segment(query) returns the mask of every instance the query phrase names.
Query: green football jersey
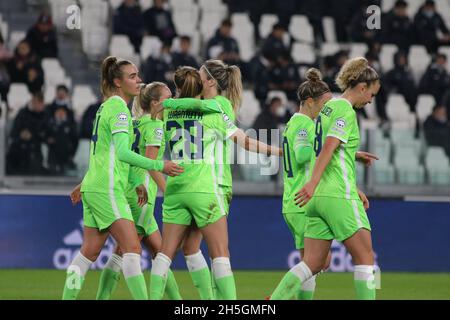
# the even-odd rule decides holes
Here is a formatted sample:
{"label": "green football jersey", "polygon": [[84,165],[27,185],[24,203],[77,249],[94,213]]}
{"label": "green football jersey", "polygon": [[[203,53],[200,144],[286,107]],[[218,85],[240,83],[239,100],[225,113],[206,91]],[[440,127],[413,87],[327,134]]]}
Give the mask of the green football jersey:
{"label": "green football jersey", "polygon": [[82,182],[81,192],[88,192],[104,193],[117,192],[125,192],[128,182],[129,168],[129,164],[118,160],[116,155],[115,148],[113,141],[113,134],[120,132],[128,133],[131,145],[133,137],[133,130],[130,112],[125,101],[120,96],[112,96],[102,103],[96,114],[91,141],[90,150],[89,168]]}
{"label": "green football jersey", "polygon": [[315,196],[324,196],[351,199],[359,199],[357,191],[356,181],[355,156],[358,149],[360,140],[356,114],[351,104],[348,100],[341,98],[333,99],[326,103],[317,119],[315,131],[316,135],[314,145],[315,156],[318,156],[327,137],[334,137],[338,139],[342,142],[333,154],[332,158],[327,166],[315,191]]}
{"label": "green football jersey", "polygon": [[218,193],[219,180],[218,177],[217,163],[223,162],[223,154],[220,153],[220,148],[223,148],[223,141],[227,139],[237,131],[238,129],[233,122],[224,112],[220,113],[211,113],[207,114],[199,110],[187,110],[179,109],[175,110],[165,109],[164,115],[165,139],[168,143],[171,160],[177,163],[184,168],[183,174],[176,177],[168,177],[166,191],[167,194],[193,192]]}
{"label": "green football jersey", "polygon": [[[145,156],[147,146],[154,146],[159,147],[158,154],[156,160],[163,160],[165,148],[164,133],[163,127],[164,123],[162,120],[156,119],[152,119],[150,115],[146,114],[140,118],[133,121],[134,135],[134,141],[132,145],[132,150],[140,155]],[[138,167],[133,166],[129,169],[134,171],[137,175],[141,176],[146,188],[148,192],[148,200],[150,203],[154,203],[157,195],[157,186],[155,181],[151,177],[148,171]],[[128,190],[128,192],[132,197],[135,190],[131,185]]]}
{"label": "green football jersey", "polygon": [[287,124],[283,133],[283,150],[284,180],[283,205],[282,213],[304,212],[304,208],[300,208],[294,203],[295,193],[299,191],[309,179],[310,165],[311,161],[301,164],[296,161],[295,152],[298,148],[307,147],[313,147],[314,140],[315,136],[314,131],[314,121],[304,114],[296,113],[291,118]]}

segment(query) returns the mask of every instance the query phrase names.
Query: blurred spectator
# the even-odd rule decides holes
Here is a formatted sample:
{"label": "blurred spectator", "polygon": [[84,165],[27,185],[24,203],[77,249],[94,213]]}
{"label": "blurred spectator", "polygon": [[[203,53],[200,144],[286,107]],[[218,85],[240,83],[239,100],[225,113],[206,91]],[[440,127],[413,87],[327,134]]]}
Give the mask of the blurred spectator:
{"label": "blurred spectator", "polygon": [[195,58],[190,52],[191,48],[191,38],[188,36],[182,36],[181,35],[179,45],[180,43],[180,47],[179,51],[175,52],[172,53],[172,65],[174,70],[175,70],[180,66],[190,66],[194,68],[198,69],[199,67],[198,63]]}
{"label": "blurred spectator", "polygon": [[439,146],[444,148],[446,153],[450,158],[450,127],[447,116],[447,110],[445,106],[441,105],[436,105],[433,109],[432,115],[429,115],[423,125],[424,129],[425,136],[427,143],[431,146]]}
{"label": "blurred spectator", "polygon": [[354,13],[358,11],[361,5],[361,0],[339,0],[341,1],[330,0],[328,2],[329,10],[329,14],[333,17],[334,21],[337,42],[348,42],[349,40],[348,26],[349,26],[352,19]]}
{"label": "blurred spectator", "polygon": [[[273,97],[270,101],[269,104],[264,107],[262,111],[257,117],[253,123],[252,128],[256,130],[257,136],[259,139],[259,130],[266,129],[266,130],[277,129],[280,124],[282,124],[285,119],[287,111],[286,107],[283,104],[281,98],[277,97]],[[270,132],[267,135],[267,143],[271,145],[271,137]]]}
{"label": "blurred spectator", "polygon": [[30,28],[27,33],[26,38],[32,48],[40,58],[53,57],[58,57],[58,45],[56,31],[54,24],[53,24],[51,16],[45,13],[44,13],[39,16],[37,21],[35,25]]}
{"label": "blurred spectator", "polygon": [[373,48],[376,44],[380,42],[380,34],[379,30],[375,29],[370,29],[366,26],[371,13],[367,13],[367,6],[363,6],[362,8],[358,10],[351,20],[349,28],[349,32],[351,41],[356,42],[365,43],[370,47],[368,48]]}
{"label": "blurred spectator", "polygon": [[[387,98],[388,94],[386,87],[385,87],[383,79],[384,77],[378,57],[379,56],[369,50],[364,57],[368,60],[369,65],[377,72],[380,78],[383,85],[380,88],[377,95],[375,97],[375,103],[377,114],[380,119],[379,127],[386,131],[390,128],[389,121],[386,111]],[[365,107],[361,109],[365,111]]]}
{"label": "blurred spectator", "polygon": [[420,81],[419,88],[420,93],[424,93],[433,95],[435,99],[436,103],[440,103],[443,96],[445,92],[450,86],[450,77],[447,71],[446,67],[447,63],[447,59],[446,55],[442,54],[437,54],[434,60],[430,64],[427,69],[425,73],[422,77]]}
{"label": "blurred spectator", "polygon": [[136,0],[124,0],[123,2],[116,10],[113,17],[113,30],[114,34],[123,34],[128,36],[133,47],[135,52],[139,54],[144,31],[144,24],[143,17],[141,12],[141,8]]}
{"label": "blurred spectator", "polygon": [[446,106],[447,110],[447,117],[450,124],[450,87],[443,95],[441,102],[441,106],[442,105]]}
{"label": "blurred spectator", "polygon": [[278,64],[271,72],[272,76],[272,80],[276,87],[271,89],[281,90],[285,92],[289,101],[297,101],[297,89],[300,82],[300,77],[297,65],[293,62],[289,52],[285,51],[278,57]]}
{"label": "blurred spectator", "polygon": [[341,92],[335,82],[336,77],[338,73],[341,68],[349,58],[349,52],[346,50],[340,50],[332,56],[325,57],[325,67],[323,81],[327,83],[329,87],[332,92]]}
{"label": "blurred spectator", "polygon": [[37,57],[30,47],[29,43],[25,40],[21,40],[18,44],[13,57],[8,64],[8,70],[11,77],[11,82],[26,83],[30,91],[30,92],[34,92],[41,91],[44,81],[44,77],[43,70]]}
{"label": "blurred spectator", "polygon": [[413,41],[413,25],[411,20],[408,15],[407,10],[408,5],[406,1],[402,0],[397,0],[393,8],[389,12],[385,14],[382,20],[382,43],[396,44],[400,50],[407,52],[409,51],[409,48]]}
{"label": "blurred spectator", "polygon": [[288,47],[285,44],[283,40],[285,35],[287,31],[286,27],[280,23],[276,23],[273,27],[271,33],[265,41],[262,47],[262,52],[272,52],[275,56],[276,60],[284,51],[290,51]]}
{"label": "blurred spectator", "polygon": [[71,117],[68,109],[66,105],[61,104],[55,106],[56,108],[49,119],[48,126],[48,130],[47,143],[49,147],[48,162],[49,170],[51,174],[64,174],[66,169],[74,169],[75,165],[73,162],[73,158],[77,149],[78,143],[78,138],[76,124]]}
{"label": "blurred spectator", "polygon": [[20,110],[14,121],[10,135],[11,141],[7,157],[7,174],[39,175],[46,173],[43,163],[43,158],[41,148],[42,143],[47,139],[47,126],[48,118],[45,109],[44,101],[42,93],[34,93],[29,104]]}
{"label": "blurred spectator", "polygon": [[274,11],[277,15],[278,17],[278,21],[282,22],[284,24],[286,28],[289,26],[291,19],[292,15],[294,15],[298,10],[298,5],[299,1],[297,0],[278,0],[273,2],[274,6]]}
{"label": "blurred spectator", "polygon": [[164,8],[164,0],[154,0],[154,5],[143,13],[143,17],[145,30],[148,35],[153,35],[158,37],[161,41],[166,43],[171,44],[173,39],[177,36],[176,30],[172,19],[172,15],[170,11]]}
{"label": "blurred spectator", "polygon": [[158,57],[149,56],[146,61],[143,67],[143,76],[144,82],[149,83],[155,81],[165,82],[172,90],[174,87],[173,80],[173,76],[172,57],[170,51],[171,48],[169,44],[163,44],[160,53]]}
{"label": "blurred spectator", "polygon": [[91,139],[93,128],[93,124],[95,120],[97,111],[102,103],[103,102],[99,100],[99,101],[93,104],[89,105],[87,109],[85,111],[82,117],[80,127],[80,139]]}
{"label": "blurred spectator", "polygon": [[[3,35],[0,33],[0,97],[1,101],[5,102],[7,107],[8,105],[7,96],[9,91],[10,83],[10,77],[7,68],[7,64],[9,60],[13,57],[12,53],[9,51],[4,43]],[[0,108],[0,117],[1,115],[1,106]]]}
{"label": "blurred spectator", "polygon": [[62,84],[61,84],[56,87],[55,98],[52,103],[47,106],[46,109],[50,117],[53,117],[55,112],[59,108],[64,108],[66,111],[70,120],[74,122],[74,114],[69,93],[69,90],[66,85]]}
{"label": "blurred spectator", "polygon": [[[450,33],[441,15],[436,11],[435,2],[431,0],[427,0],[414,17],[414,24],[417,43],[424,45],[427,49],[429,53],[435,53],[440,45],[446,45],[450,44]],[[442,37],[437,36],[439,31],[442,35]]]}
{"label": "blurred spectator", "polygon": [[398,51],[393,57],[394,63],[394,68],[386,73],[383,80],[384,86],[389,93],[395,91],[402,95],[409,107],[411,112],[416,113],[416,105],[418,97],[418,89],[415,82],[413,74],[410,67],[409,68],[408,59],[406,53],[402,51]]}
{"label": "blurred spectator", "polygon": [[231,34],[232,26],[231,20],[226,19],[222,21],[220,27],[216,31],[215,35],[208,41],[206,48],[206,55],[207,59],[218,59],[223,61],[228,64],[239,64],[241,59],[240,59],[238,42],[233,38]]}
{"label": "blurred spectator", "polygon": [[268,91],[276,88],[272,82],[271,77],[272,71],[276,64],[276,60],[275,56],[272,52],[268,51],[259,54],[250,60],[251,75],[254,91],[255,96],[259,101],[262,110],[266,102]]}

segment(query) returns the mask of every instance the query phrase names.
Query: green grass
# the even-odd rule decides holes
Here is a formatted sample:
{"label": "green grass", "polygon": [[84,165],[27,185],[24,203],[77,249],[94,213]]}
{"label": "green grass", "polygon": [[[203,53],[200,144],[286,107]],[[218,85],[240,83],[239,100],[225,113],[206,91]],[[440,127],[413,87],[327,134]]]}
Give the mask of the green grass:
{"label": "green grass", "polygon": [[[377,290],[377,299],[428,299],[432,300],[445,299],[450,299],[450,273],[382,273],[381,290]],[[0,270],[0,299],[60,299],[66,272],[57,270]],[[271,293],[284,273],[280,271],[234,271],[239,299],[262,300]],[[318,276],[316,298],[320,300],[327,299],[354,299],[353,280],[352,273],[326,273]],[[189,274],[185,271],[175,271],[175,275],[179,285],[181,293],[184,299],[198,299],[197,291],[193,286]],[[80,299],[95,299],[96,292],[100,271],[90,271],[87,275],[84,287],[80,295]],[[115,299],[130,299],[130,295],[123,279],[122,279],[114,296]],[[150,276],[147,271],[146,277]]]}

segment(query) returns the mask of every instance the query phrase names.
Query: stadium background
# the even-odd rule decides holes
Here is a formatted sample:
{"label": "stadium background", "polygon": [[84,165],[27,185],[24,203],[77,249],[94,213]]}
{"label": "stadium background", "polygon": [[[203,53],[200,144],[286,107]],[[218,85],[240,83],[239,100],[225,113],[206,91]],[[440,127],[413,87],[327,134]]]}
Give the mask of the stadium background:
{"label": "stadium background", "polygon": [[[368,212],[373,228],[373,238],[378,264],[389,285],[404,277],[384,298],[450,298],[450,166],[444,148],[429,145],[424,133],[423,124],[437,103],[431,93],[418,95],[415,115],[401,94],[394,90],[387,96],[386,111],[390,121],[386,128],[374,105],[366,106],[368,117],[360,117],[362,149],[374,152],[382,159],[369,169],[358,166],[358,185],[370,196],[371,206]],[[32,96],[26,84],[12,82],[7,95],[9,111],[3,100],[0,124],[0,266],[0,298],[54,298],[58,295],[27,295],[13,289],[17,282],[10,284],[10,278],[28,281],[26,269],[64,269],[80,245],[81,229],[81,206],[72,207],[67,195],[87,169],[89,139],[80,139],[73,160],[76,166],[59,174],[29,175],[7,173],[7,154],[12,142],[10,134],[15,117]],[[137,54],[127,36],[114,34],[112,24],[114,11],[123,1],[28,0],[14,1],[0,0],[0,28],[6,46],[11,52],[25,36],[27,29],[35,23],[43,8],[47,7],[57,31],[59,50],[57,58],[42,58],[44,100],[47,104],[52,102],[57,84],[66,84],[71,96],[70,106],[79,127],[83,114],[88,106],[98,100],[98,72],[100,59],[110,54],[130,59],[143,68],[148,57],[158,58],[163,43],[156,36],[145,36]],[[282,168],[273,175],[261,175],[261,168],[282,166],[276,158],[250,157],[253,163],[233,165],[234,191],[230,220],[230,245],[233,269],[251,271],[256,279],[261,271],[276,270],[282,272],[264,275],[271,281],[267,288],[273,288],[283,271],[298,261],[291,236],[281,216]],[[179,35],[189,35],[193,41],[191,51],[198,63],[204,62],[207,43],[224,18],[229,17],[232,23],[232,35],[239,45],[240,60],[244,66],[260,54],[264,41],[279,19],[272,4],[262,15],[258,25],[259,37],[255,37],[255,29],[246,10],[232,12],[231,7],[219,0],[172,0],[165,4],[172,13],[174,23]],[[324,72],[326,57],[347,49],[349,57],[365,54],[369,48],[366,43],[352,41],[338,42],[334,18],[326,14],[320,18],[323,25],[324,39],[318,39],[312,27],[309,12],[304,10],[310,3],[306,1],[297,1],[303,4],[294,11],[284,37],[300,76],[308,66],[320,67]],[[246,77],[242,108],[238,118],[240,127],[250,129],[261,111],[260,102],[255,95],[255,84]],[[433,58],[422,44],[413,44],[409,52],[409,63],[417,83]],[[334,243],[331,272],[352,271],[351,259],[341,244]],[[392,44],[381,44],[379,62],[384,72],[393,67],[393,56],[398,47]],[[437,0],[436,5],[446,24],[450,26],[450,0]],[[283,90],[270,90],[266,99],[279,97],[288,111],[292,102]],[[407,283],[418,283],[418,277],[426,282],[422,286],[439,287],[428,292],[424,290],[416,295],[394,294],[401,291],[420,292],[419,288]],[[112,248],[109,241],[94,268],[101,268]],[[408,2],[408,15],[412,18],[422,4],[422,0]],[[374,1],[385,13],[392,8],[394,1]],[[48,169],[49,147],[42,143],[43,167]],[[179,255],[174,264],[175,269],[185,270],[184,260]],[[351,287],[348,296],[329,293],[321,298],[352,298]],[[152,5],[152,0],[139,0],[143,11]],[[323,283],[336,281],[336,289],[343,284],[326,274]],[[241,149],[235,149],[236,160],[248,157]],[[450,46],[441,46],[437,52],[450,54]],[[74,28],[67,28],[69,16],[75,17]],[[266,291],[246,295],[251,298],[263,297]],[[179,40],[175,38],[172,45],[174,51],[178,50]],[[82,11],[76,9],[67,10],[74,3]],[[160,197],[156,214],[160,218]],[[416,114],[421,130],[417,131]],[[411,272],[406,274],[390,272]]]}

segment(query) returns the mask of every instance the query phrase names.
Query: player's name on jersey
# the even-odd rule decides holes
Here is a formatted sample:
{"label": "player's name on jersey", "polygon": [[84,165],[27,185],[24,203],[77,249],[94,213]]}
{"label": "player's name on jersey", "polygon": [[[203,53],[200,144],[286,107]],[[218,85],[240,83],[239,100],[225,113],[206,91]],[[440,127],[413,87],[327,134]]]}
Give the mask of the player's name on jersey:
{"label": "player's name on jersey", "polygon": [[175,111],[170,111],[168,115],[168,119],[177,119],[184,118],[202,120],[203,118],[203,112],[196,111],[180,110],[173,110]]}

